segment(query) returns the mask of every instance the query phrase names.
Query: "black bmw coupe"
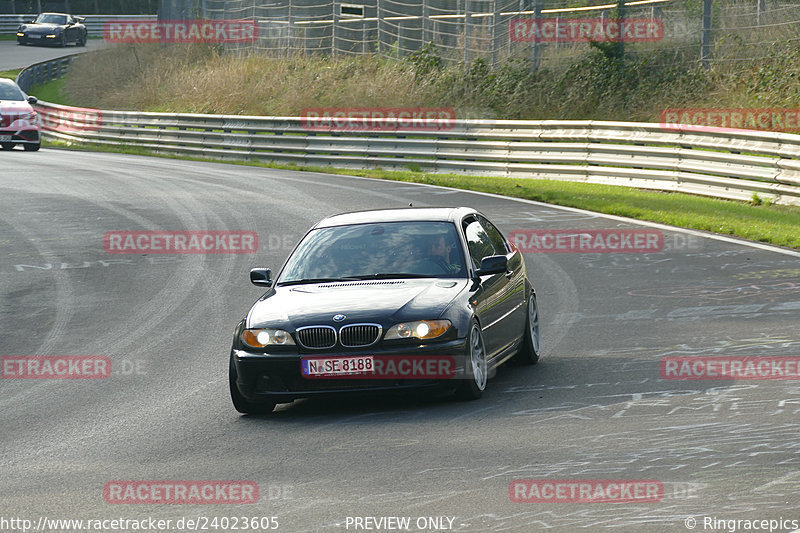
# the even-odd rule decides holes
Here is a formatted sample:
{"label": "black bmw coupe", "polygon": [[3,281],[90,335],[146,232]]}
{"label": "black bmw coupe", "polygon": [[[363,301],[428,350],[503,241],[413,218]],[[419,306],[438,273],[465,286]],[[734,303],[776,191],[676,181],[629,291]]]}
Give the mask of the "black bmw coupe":
{"label": "black bmw coupe", "polygon": [[20,25],[17,32],[17,41],[19,45],[38,44],[53,45],[63,47],[68,43],[74,43],[78,46],[86,46],[88,32],[84,22],[84,18],[62,13],[41,13],[31,22]]}
{"label": "black bmw coupe", "polygon": [[277,403],[290,402],[298,398],[333,394],[373,392],[444,386],[466,400],[479,398],[497,367],[513,357],[522,364],[536,364],[540,354],[539,316],[534,288],[528,279],[522,255],[481,212],[463,208],[412,208],[356,212],[328,217],[316,224],[297,245],[274,280],[269,269],[256,267],[249,272],[252,284],[269,288],[236,327],[230,356],[229,381],[234,408],[241,413],[263,413],[272,411]]}

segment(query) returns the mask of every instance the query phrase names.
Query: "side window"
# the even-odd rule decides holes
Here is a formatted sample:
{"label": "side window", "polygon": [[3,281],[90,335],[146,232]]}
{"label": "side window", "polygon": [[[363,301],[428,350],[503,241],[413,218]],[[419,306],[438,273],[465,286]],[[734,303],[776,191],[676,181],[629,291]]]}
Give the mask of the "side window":
{"label": "side window", "polygon": [[506,243],[506,240],[495,226],[485,218],[479,216],[478,219],[488,235],[496,251],[495,255],[506,255],[510,251]]}
{"label": "side window", "polygon": [[479,221],[475,217],[470,217],[464,220],[464,230],[471,259],[475,268],[479,268],[481,260],[484,257],[495,255],[505,255],[506,253],[504,246],[498,250],[495,246],[489,234]]}

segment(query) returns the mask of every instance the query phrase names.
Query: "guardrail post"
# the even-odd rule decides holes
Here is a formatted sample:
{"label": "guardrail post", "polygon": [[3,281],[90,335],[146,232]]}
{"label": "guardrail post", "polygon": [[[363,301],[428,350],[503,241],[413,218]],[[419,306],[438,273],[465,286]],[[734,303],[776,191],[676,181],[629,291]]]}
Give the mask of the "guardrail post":
{"label": "guardrail post", "polygon": [[761,25],[762,16],[763,14],[766,10],[766,1],[764,0],[757,0],[757,25]]}
{"label": "guardrail post", "polygon": [[293,5],[292,0],[288,0],[288,15],[287,38],[287,42],[286,46],[287,54],[287,58],[290,54],[294,44],[294,26],[293,9]]}
{"label": "guardrail post", "polygon": [[710,67],[711,53],[711,26],[712,22],[711,17],[712,0],[703,0],[702,26],[701,49],[701,64],[706,69]]}
{"label": "guardrail post", "polygon": [[422,37],[421,44],[423,49],[427,43],[431,39],[429,38],[430,30],[430,22],[429,18],[430,14],[428,0],[423,0],[422,3]]}
{"label": "guardrail post", "polygon": [[500,41],[498,38],[498,27],[500,16],[500,12],[497,0],[493,0],[492,24],[491,31],[491,46],[492,50],[491,55],[491,60],[493,68],[497,66]]}
{"label": "guardrail post", "polygon": [[[543,44],[539,42],[536,37],[531,47],[530,66],[530,71],[537,71],[541,62],[541,57]],[[533,0],[533,16],[534,20],[538,20],[541,16],[543,0]]]}
{"label": "guardrail post", "polygon": [[[617,18],[620,23],[625,17],[626,8],[625,7],[625,0],[618,0],[617,5]],[[620,36],[618,44],[618,56],[622,61],[624,58],[625,45],[624,42],[624,32],[620,30]]]}
{"label": "guardrail post", "polygon": [[376,0],[376,16],[377,20],[376,23],[377,37],[377,41],[376,45],[377,53],[380,55],[382,51],[382,44],[381,29],[383,17],[382,0]]}
{"label": "guardrail post", "polygon": [[469,40],[471,35],[471,21],[470,0],[464,0],[464,60],[465,66],[469,66],[471,59]]}
{"label": "guardrail post", "polygon": [[336,40],[337,28],[339,19],[337,11],[337,3],[332,1],[333,17],[332,16],[333,22],[331,32],[331,54],[334,59],[337,55]]}

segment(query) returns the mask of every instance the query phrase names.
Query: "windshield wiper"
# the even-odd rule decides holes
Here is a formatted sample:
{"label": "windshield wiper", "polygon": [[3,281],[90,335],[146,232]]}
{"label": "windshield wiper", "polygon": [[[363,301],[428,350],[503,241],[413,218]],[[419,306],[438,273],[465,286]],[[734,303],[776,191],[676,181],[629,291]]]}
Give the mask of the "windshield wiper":
{"label": "windshield wiper", "polygon": [[284,281],[277,283],[277,286],[299,285],[302,284],[325,283],[331,282],[352,281],[357,281],[363,279],[359,277],[330,277],[328,278],[309,278],[293,280]]}

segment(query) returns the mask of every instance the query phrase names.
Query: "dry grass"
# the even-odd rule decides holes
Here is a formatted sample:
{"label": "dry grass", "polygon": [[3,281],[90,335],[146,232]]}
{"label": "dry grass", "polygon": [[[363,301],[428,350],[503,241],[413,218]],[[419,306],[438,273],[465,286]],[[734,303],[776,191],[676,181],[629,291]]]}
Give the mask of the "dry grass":
{"label": "dry grass", "polygon": [[404,106],[425,105],[425,84],[408,83],[413,74],[410,66],[374,57],[354,57],[337,60],[319,57],[274,58],[258,54],[231,56],[206,46],[173,46],[169,47],[136,45],[107,50],[76,61],[65,90],[75,104],[110,109],[129,109],[172,112],[261,115],[297,115],[303,108],[323,106],[347,107],[370,106]]}

